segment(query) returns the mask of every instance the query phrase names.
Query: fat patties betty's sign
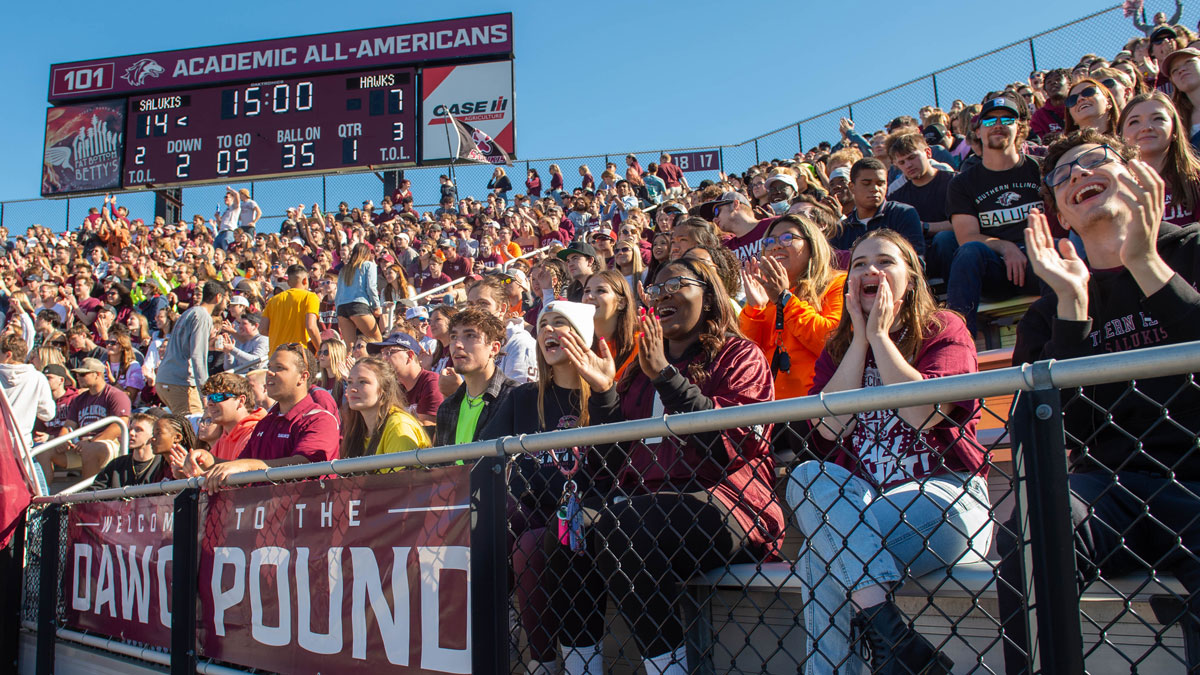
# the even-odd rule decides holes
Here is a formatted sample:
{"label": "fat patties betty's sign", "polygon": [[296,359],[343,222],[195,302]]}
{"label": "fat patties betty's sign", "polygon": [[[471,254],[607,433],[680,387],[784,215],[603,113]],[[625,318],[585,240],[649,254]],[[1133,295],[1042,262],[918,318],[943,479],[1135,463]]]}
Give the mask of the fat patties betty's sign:
{"label": "fat patties betty's sign", "polygon": [[191,87],[202,84],[246,80],[263,80],[281,76],[348,70],[379,65],[392,65],[512,54],[512,15],[507,13],[387,27],[98,59],[53,65],[51,69],[49,95],[50,102]]}

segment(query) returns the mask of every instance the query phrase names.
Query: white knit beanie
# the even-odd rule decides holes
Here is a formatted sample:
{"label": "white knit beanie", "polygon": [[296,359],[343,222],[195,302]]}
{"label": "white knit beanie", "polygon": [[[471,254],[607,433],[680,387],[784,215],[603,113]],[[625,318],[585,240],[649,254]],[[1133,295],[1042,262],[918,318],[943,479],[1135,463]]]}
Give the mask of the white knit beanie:
{"label": "white knit beanie", "polygon": [[538,329],[541,327],[542,318],[551,313],[557,313],[566,318],[588,347],[591,348],[595,332],[594,323],[595,308],[593,305],[563,300],[555,300],[545,305],[538,317]]}

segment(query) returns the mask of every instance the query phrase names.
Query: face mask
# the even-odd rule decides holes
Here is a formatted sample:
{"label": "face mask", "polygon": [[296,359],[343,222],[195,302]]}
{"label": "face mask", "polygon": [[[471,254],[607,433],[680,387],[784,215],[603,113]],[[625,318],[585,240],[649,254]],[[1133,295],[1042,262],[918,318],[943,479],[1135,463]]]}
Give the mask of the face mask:
{"label": "face mask", "polygon": [[786,214],[790,206],[789,202],[785,200],[782,201],[773,202],[769,205],[775,214],[781,216]]}

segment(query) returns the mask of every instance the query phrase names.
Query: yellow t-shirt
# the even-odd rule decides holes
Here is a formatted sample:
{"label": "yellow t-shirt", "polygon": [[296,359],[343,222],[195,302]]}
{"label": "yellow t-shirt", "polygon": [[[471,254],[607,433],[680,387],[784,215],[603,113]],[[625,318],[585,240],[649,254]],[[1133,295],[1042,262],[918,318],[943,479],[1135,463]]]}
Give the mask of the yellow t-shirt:
{"label": "yellow t-shirt", "polygon": [[[431,441],[419,421],[411,414],[398,408],[393,408],[383,426],[380,441],[375,451],[376,455],[408,451],[420,448],[431,447]],[[364,440],[368,449],[372,440],[368,438]]]}
{"label": "yellow t-shirt", "polygon": [[262,314],[269,320],[269,349],[272,354],[280,344],[299,343],[311,346],[306,323],[306,314],[319,315],[320,302],[316,293],[300,288],[292,288],[273,297],[265,306]]}

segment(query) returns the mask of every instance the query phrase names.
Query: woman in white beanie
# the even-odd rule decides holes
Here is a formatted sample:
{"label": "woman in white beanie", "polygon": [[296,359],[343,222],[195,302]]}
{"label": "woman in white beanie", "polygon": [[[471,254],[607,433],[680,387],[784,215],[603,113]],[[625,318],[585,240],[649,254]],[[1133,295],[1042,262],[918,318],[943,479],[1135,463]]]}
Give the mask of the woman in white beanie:
{"label": "woman in white beanie", "polygon": [[[587,457],[579,456],[571,448],[559,451],[519,456],[509,479],[509,517],[515,590],[520,610],[520,621],[528,639],[531,662],[528,666],[529,673],[555,672],[557,619],[550,614],[546,572],[546,556],[542,542],[548,526],[557,530],[557,520],[553,517],[568,482],[563,472],[570,472],[579,458],[580,467],[573,477],[582,495],[591,491],[589,478],[597,474]],[[591,345],[594,338],[595,306],[556,299],[546,304],[536,321],[538,380],[520,385],[501,401],[498,410],[479,435],[480,440],[586,426],[589,420],[588,407],[591,390],[568,358],[565,345],[572,337],[581,344]]]}
{"label": "woman in white beanie", "polygon": [[[773,491],[774,471],[766,430],[743,428],[683,437],[650,438],[599,449],[600,475],[613,476],[616,484],[605,500],[583,500],[585,547],[577,551],[549,544],[555,618],[560,619],[565,673],[603,672],[600,641],[605,633],[605,611],[609,594],[632,629],[648,675],[688,673],[683,622],[677,613],[684,602],[684,582],[697,573],[732,563],[761,561],[775,556],[785,529],[784,512]],[[644,292],[653,309],[641,320],[637,361],[617,381],[610,348],[603,342],[595,354],[580,340],[568,340],[567,355],[593,393],[587,406],[593,423],[640,419],[769,401],[775,398],[771,371],[760,349],[740,334],[735,313],[721,281],[707,263],[685,257],[666,264]]]}

